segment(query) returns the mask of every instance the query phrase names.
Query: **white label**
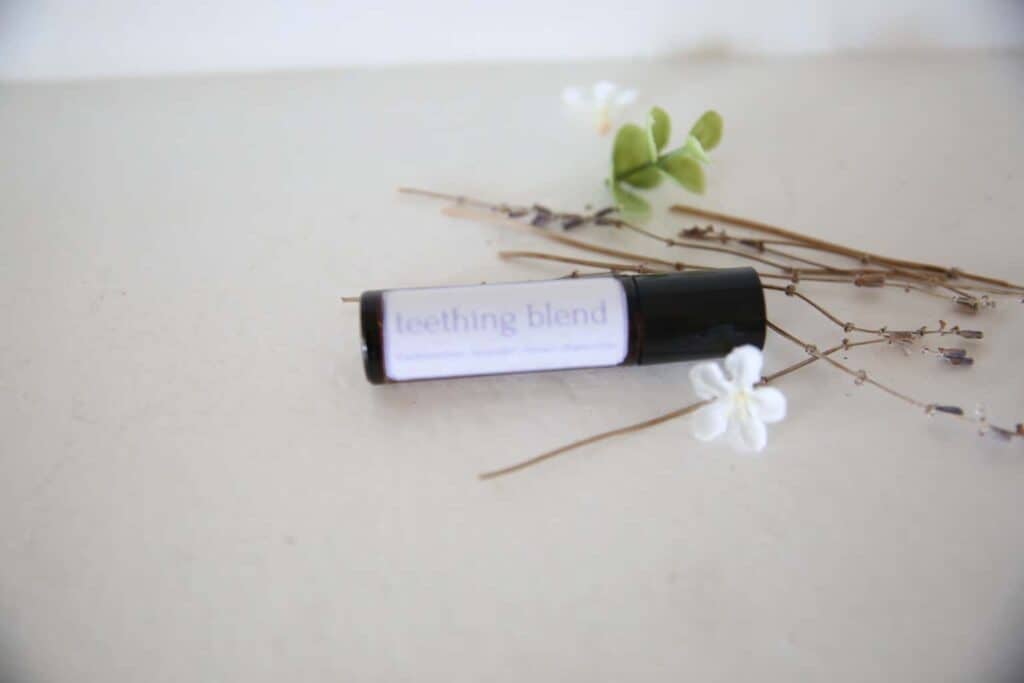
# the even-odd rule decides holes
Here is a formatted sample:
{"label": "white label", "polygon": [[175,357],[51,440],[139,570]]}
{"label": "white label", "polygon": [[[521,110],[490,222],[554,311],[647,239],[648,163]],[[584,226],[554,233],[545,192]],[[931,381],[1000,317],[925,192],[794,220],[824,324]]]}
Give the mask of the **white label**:
{"label": "white label", "polygon": [[624,287],[612,276],[508,284],[385,291],[383,297],[383,337],[385,373],[389,379],[397,381],[417,379],[619,365],[625,360],[628,348],[628,313]]}

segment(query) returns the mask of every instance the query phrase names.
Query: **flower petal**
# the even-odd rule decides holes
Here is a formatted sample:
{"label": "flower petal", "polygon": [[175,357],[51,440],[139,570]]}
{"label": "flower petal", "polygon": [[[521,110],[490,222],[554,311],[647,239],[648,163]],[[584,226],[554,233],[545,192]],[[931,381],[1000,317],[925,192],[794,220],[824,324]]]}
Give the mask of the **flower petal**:
{"label": "flower petal", "polygon": [[746,411],[734,411],[729,422],[728,437],[730,442],[737,450],[758,452],[765,448],[767,441],[767,432],[764,422]]}
{"label": "flower petal", "polygon": [[772,423],[780,421],[785,418],[787,410],[787,400],[781,391],[773,387],[762,387],[753,390],[750,395],[750,405],[754,416],[766,423]]}
{"label": "flower petal", "polygon": [[695,412],[692,419],[692,431],[695,438],[702,441],[709,441],[719,436],[725,432],[728,424],[728,417],[729,407],[725,402],[720,400],[704,406]]}
{"label": "flower petal", "polygon": [[594,100],[597,105],[601,105],[609,102],[611,98],[619,89],[617,85],[609,81],[599,81],[593,85],[592,91]]}
{"label": "flower petal", "polygon": [[630,89],[625,89],[617,93],[613,98],[612,102],[616,107],[621,108],[628,106],[634,102],[637,98],[637,91]]}
{"label": "flower petal", "polygon": [[724,364],[731,380],[738,387],[747,387],[751,386],[760,380],[763,363],[763,353],[758,349],[750,344],[735,348],[726,358]]}
{"label": "flower petal", "polygon": [[725,399],[730,395],[731,386],[724,376],[719,365],[713,362],[704,362],[692,367],[689,378],[698,397],[705,400],[714,398]]}

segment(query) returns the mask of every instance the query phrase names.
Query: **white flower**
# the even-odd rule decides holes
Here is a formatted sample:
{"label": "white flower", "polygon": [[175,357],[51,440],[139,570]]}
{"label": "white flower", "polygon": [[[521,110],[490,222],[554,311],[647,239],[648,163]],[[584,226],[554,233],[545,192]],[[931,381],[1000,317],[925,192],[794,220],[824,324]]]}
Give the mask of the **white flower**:
{"label": "white flower", "polygon": [[569,87],[564,90],[562,97],[569,110],[592,125],[601,136],[611,131],[615,122],[624,109],[636,100],[636,91],[629,89],[624,89],[609,81],[601,81],[594,84],[588,92],[578,87]]}
{"label": "white flower", "polygon": [[694,367],[689,376],[699,398],[713,401],[696,411],[693,421],[694,437],[706,442],[726,433],[731,444],[739,450],[762,451],[767,443],[766,423],[780,422],[786,415],[786,399],[779,390],[771,387],[754,387],[760,380],[763,361],[762,351],[753,346],[748,345],[734,349],[724,360],[727,378],[717,363],[711,362],[702,363]]}

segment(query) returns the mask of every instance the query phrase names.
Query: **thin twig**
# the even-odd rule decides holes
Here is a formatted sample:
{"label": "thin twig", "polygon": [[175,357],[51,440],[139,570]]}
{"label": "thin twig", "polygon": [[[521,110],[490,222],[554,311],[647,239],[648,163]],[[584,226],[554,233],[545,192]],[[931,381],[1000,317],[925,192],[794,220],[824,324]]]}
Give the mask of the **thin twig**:
{"label": "thin twig", "polygon": [[[502,259],[525,258],[550,261],[597,268],[617,273],[622,272],[634,272],[642,274],[661,272],[673,272],[678,269],[660,268],[653,268],[644,264],[619,263],[593,260],[562,256],[543,252],[512,250],[504,250],[497,253]],[[702,269],[698,266],[688,266],[688,269]]]}
{"label": "thin twig", "polygon": [[[758,251],[813,265],[814,269],[799,268],[723,246],[696,245],[682,240],[664,237],[614,215],[616,210],[610,207],[588,214],[558,212],[536,204],[531,206],[500,204],[461,195],[404,187],[398,192],[449,201],[456,205],[488,210],[514,219],[532,216],[531,225],[543,227],[558,222],[566,229],[591,223],[633,230],[668,245],[717,251],[756,261],[780,269],[795,282],[799,279],[827,282],[852,282],[859,285],[876,277],[896,279],[901,283],[885,283],[891,287],[903,283],[906,290],[922,291],[938,296],[935,292],[910,284],[915,283],[946,289],[956,294],[955,303],[976,310],[992,303],[968,293],[966,289],[1001,295],[1020,293],[1024,288],[1004,281],[932,265],[899,260],[859,251],[759,222],[679,204],[672,210],[725,220],[752,230],[787,235],[789,240],[741,240],[710,230],[698,235],[689,230],[683,232],[683,237],[691,237],[696,241],[709,241],[711,233],[724,244],[731,241],[756,244]],[[882,271],[867,269],[845,269],[814,261],[779,250],[764,248],[768,243],[809,248],[853,259],[863,263],[875,263],[884,267]],[[1002,289],[983,288],[973,285],[949,286],[948,279],[964,278],[993,285]],[[838,278],[815,278],[825,274],[846,276]]]}
{"label": "thin twig", "polygon": [[[653,418],[608,431],[569,443],[513,465],[478,475],[479,479],[486,480],[513,473],[545,461],[570,451],[614,437],[639,431],[687,415],[712,402],[714,399],[698,401],[688,405]],[[757,385],[764,385],[811,364],[820,358],[810,357],[787,367],[771,375],[763,377]],[[834,353],[852,346],[880,342],[884,340],[871,340],[856,344],[842,343],[821,353],[821,356],[826,357]]]}
{"label": "thin twig", "polygon": [[767,320],[768,327],[781,336],[803,348],[809,354],[815,357],[821,357],[827,362],[843,372],[852,376],[856,379],[858,384],[868,383],[883,391],[912,405],[922,408],[926,408],[927,404],[895,390],[867,376],[865,371],[855,371],[833,359],[825,356],[812,345],[803,341],[772,322]]}
{"label": "thin twig", "polygon": [[764,290],[782,292],[789,296],[803,301],[846,332],[857,332],[880,335],[891,341],[906,341],[911,339],[935,334],[942,335],[956,335],[979,340],[984,335],[978,330],[961,330],[960,326],[947,327],[944,322],[938,329],[930,329],[924,326],[913,330],[890,330],[886,327],[872,328],[866,328],[851,322],[843,321],[823,306],[797,290],[795,286],[780,287],[772,285],[762,285]]}
{"label": "thin twig", "polygon": [[795,268],[790,265],[767,259],[737,249],[733,249],[728,247],[686,242],[660,235],[628,221],[620,220],[617,225],[635,232],[651,239],[658,241],[667,246],[695,249],[728,254],[774,267],[788,273],[794,272]]}
{"label": "thin twig", "polygon": [[[680,272],[686,270],[713,270],[719,268],[710,266],[676,261],[674,262],[647,255],[615,250],[614,254],[622,258],[634,259],[639,262],[632,264],[596,261],[533,251],[504,251],[498,253],[505,258],[525,258],[554,261],[623,272],[649,273],[654,272]],[[931,291],[903,283],[888,282],[882,283],[882,287],[901,289],[907,291],[916,291],[948,300],[947,297],[938,295]],[[806,282],[856,284],[852,279],[841,279],[821,277],[804,277],[801,281]],[[587,243],[577,240],[568,245],[582,250],[605,254],[609,250],[602,248],[598,249]],[[766,279],[793,282],[790,276],[773,273],[768,273],[755,269],[761,279]],[[486,218],[478,216],[472,217],[489,222],[495,222],[495,217],[490,214],[485,214]],[[529,227],[511,220],[512,225],[519,229]],[[545,231],[540,231],[542,238],[553,234]],[[653,266],[662,266],[662,271]],[[457,217],[468,217],[459,214]],[[502,219],[501,224],[507,224]]]}
{"label": "thin twig", "polygon": [[511,466],[483,473],[477,476],[482,480],[486,480],[519,471],[547,460],[566,452],[616,436],[627,434],[660,424],[673,419],[687,415],[712,402],[712,400],[702,400],[653,418],[623,427],[597,434],[590,437],[567,444]]}
{"label": "thin twig", "polygon": [[[538,205],[527,207],[498,204],[462,196],[401,187],[401,192],[452,201],[453,205],[442,210],[446,215],[535,230],[545,237],[573,247],[620,258],[633,258],[644,262],[659,263],[677,270],[692,268],[709,269],[709,266],[699,266],[634,254],[620,250],[613,250],[569,238],[539,227],[554,222],[561,222],[564,227],[575,226],[591,223],[635,230],[663,243],[718,251],[761,262],[782,270],[784,274],[758,272],[762,278],[795,281],[850,283],[859,286],[877,286],[900,287],[907,291],[919,291],[936,296],[940,295],[917,285],[946,287],[933,276],[897,270],[892,267],[885,271],[841,269],[823,264],[821,268],[801,269],[747,254],[739,250],[705,245],[693,245],[661,236],[609,214],[613,209],[604,209],[587,215],[556,212]],[[976,310],[988,303],[973,296],[947,287],[956,293],[954,302]],[[529,226],[518,219],[530,215],[535,215]],[[873,282],[877,276],[881,281]]]}
{"label": "thin twig", "polygon": [[923,409],[926,414],[931,415],[938,413],[948,415],[977,426],[980,434],[992,433],[1001,438],[1008,439],[1015,437],[1024,437],[1024,432],[1019,425],[1014,431],[991,424],[984,418],[974,418],[968,415],[959,407],[924,402],[894,389],[871,377],[863,370],[857,371],[819,351],[815,346],[804,341],[772,322],[767,320],[768,327],[779,335],[804,349],[812,357],[821,358],[834,368],[854,378],[857,384],[868,384],[912,406]]}
{"label": "thin twig", "polygon": [[688,205],[678,204],[670,208],[677,213],[683,213],[726,222],[758,232],[801,242],[820,250],[849,257],[865,263],[871,263],[896,268],[929,272],[950,280],[962,278],[1009,289],[1019,292],[1024,291],[1024,286],[1011,283],[1007,281],[928,263],[892,258],[869,252],[858,250],[776,226],[753,220]]}

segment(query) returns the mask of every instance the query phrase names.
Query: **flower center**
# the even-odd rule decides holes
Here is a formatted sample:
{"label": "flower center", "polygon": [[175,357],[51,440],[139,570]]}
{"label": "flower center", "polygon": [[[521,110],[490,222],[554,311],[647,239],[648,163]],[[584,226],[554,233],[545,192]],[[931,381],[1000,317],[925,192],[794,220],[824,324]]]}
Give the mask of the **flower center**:
{"label": "flower center", "polygon": [[596,126],[597,132],[601,135],[605,135],[610,131],[612,126],[609,107],[605,105],[598,108]]}
{"label": "flower center", "polygon": [[743,390],[739,390],[734,393],[732,402],[734,412],[749,415],[751,412],[751,396],[749,391]]}

